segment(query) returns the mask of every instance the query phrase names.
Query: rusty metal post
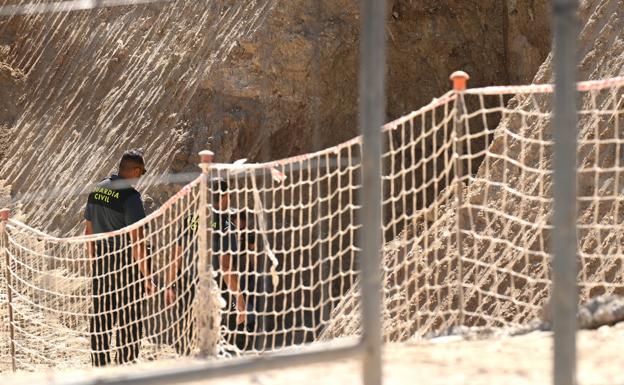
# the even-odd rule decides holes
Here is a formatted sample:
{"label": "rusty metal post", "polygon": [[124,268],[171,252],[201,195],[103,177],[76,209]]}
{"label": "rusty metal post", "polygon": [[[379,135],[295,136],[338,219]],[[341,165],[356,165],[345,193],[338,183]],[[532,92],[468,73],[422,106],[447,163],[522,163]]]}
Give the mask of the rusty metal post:
{"label": "rusty metal post", "polygon": [[462,161],[463,151],[461,139],[464,134],[464,123],[462,119],[465,112],[463,93],[467,87],[467,83],[470,78],[468,74],[462,71],[455,71],[450,77],[453,83],[453,89],[457,96],[454,108],[453,131],[454,141],[453,145],[454,149],[456,180],[455,186],[456,190],[456,237],[458,258],[457,263],[458,295],[458,326],[464,325],[465,318],[464,309],[464,296],[463,283],[464,279],[463,270],[463,259],[464,255],[463,248],[463,236],[462,232],[464,227],[463,218],[461,211],[463,204],[463,168]]}
{"label": "rusty metal post", "polygon": [[5,228],[10,215],[10,210],[7,208],[0,210],[0,237],[2,244],[2,251],[5,255],[5,266],[7,293],[7,303],[9,320],[10,342],[12,365],[12,371],[15,372],[16,370],[14,334],[12,301],[12,291],[11,289],[12,283],[10,271],[10,263],[9,254],[6,247],[7,243]]}

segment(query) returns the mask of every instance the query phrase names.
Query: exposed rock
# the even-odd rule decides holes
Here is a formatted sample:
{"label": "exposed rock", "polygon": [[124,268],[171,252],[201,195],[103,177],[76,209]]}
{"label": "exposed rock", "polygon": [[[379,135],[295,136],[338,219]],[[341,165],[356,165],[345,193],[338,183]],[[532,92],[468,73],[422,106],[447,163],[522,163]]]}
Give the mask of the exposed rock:
{"label": "exposed rock", "polygon": [[624,297],[618,296],[600,296],[592,299],[580,307],[578,314],[579,328],[584,329],[594,329],[602,326],[615,324],[624,320]]}
{"label": "exposed rock", "polygon": [[[474,340],[523,335],[534,332],[547,331],[552,331],[553,320],[550,301],[546,301],[539,318],[534,319],[522,326],[498,328],[494,327],[470,327],[464,326],[456,327],[452,327],[446,330],[435,332],[425,336],[430,342],[440,338],[455,336],[462,340]],[[608,327],[624,321],[624,297],[613,295],[604,295],[593,298],[586,302],[582,303],[579,307],[577,314],[578,329],[597,329],[603,327]]]}
{"label": "exposed rock", "polygon": [[[579,306],[577,318],[579,329],[596,329],[602,326],[608,326],[613,325],[624,320],[624,297],[615,295],[603,295],[593,298]],[[548,326],[552,325],[553,320],[552,315],[551,304],[549,300],[544,306],[541,316],[541,320],[543,324]]]}

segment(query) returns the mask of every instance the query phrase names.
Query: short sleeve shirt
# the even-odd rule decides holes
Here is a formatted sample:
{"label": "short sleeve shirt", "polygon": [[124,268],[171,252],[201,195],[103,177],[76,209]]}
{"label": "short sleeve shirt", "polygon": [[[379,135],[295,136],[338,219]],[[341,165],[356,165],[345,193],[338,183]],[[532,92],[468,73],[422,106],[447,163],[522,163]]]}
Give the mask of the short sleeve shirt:
{"label": "short sleeve shirt", "polygon": [[[233,230],[233,225],[227,213],[219,213],[213,210],[211,223],[212,241],[212,261],[213,269],[218,272],[221,271],[220,266],[219,258],[221,254],[230,254],[233,259],[236,256],[237,246],[235,234]],[[197,258],[195,257],[198,250],[198,239],[196,235],[199,225],[199,219],[197,215],[190,215],[183,219],[183,222],[179,229],[178,245],[182,248],[184,255],[183,264],[180,268],[184,279],[188,282],[194,281],[197,273]]]}
{"label": "short sleeve shirt", "polygon": [[93,233],[102,233],[109,232],[121,229],[143,219],[145,215],[140,193],[130,186],[123,186],[123,178],[116,175],[112,175],[98,183],[93,191],[89,194],[84,217],[93,224]]}
{"label": "short sleeve shirt", "polygon": [[233,253],[237,251],[237,245],[235,233],[235,228],[228,213],[221,213],[213,210],[212,215],[212,220],[211,224],[212,230],[212,249],[213,253],[223,254],[226,253]]}
{"label": "short sleeve shirt", "polygon": [[235,263],[234,258],[236,257],[237,247],[236,237],[233,224],[228,213],[217,212],[213,210],[212,215],[211,227],[212,233],[212,260],[213,268],[217,271],[221,271],[219,257],[223,254],[230,254],[233,263]]}

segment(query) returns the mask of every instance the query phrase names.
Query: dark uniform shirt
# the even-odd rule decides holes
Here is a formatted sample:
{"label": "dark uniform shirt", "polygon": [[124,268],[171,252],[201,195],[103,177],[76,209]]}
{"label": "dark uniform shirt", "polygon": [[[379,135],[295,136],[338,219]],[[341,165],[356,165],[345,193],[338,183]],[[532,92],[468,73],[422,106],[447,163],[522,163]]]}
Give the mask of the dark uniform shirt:
{"label": "dark uniform shirt", "polygon": [[[237,245],[232,223],[227,213],[219,213],[213,210],[211,219],[212,243],[212,263],[213,269],[217,272],[221,273],[220,263],[219,259],[221,254],[229,254],[232,259],[236,258]],[[184,254],[183,263],[180,267],[183,283],[187,284],[194,281],[197,273],[197,263],[198,239],[196,235],[199,225],[199,221],[198,216],[194,215],[186,217],[179,231],[178,244],[181,248]]]}
{"label": "dark uniform shirt", "polygon": [[213,211],[211,220],[212,234],[212,262],[214,270],[220,270],[219,256],[223,254],[230,254],[231,260],[231,264],[235,267],[236,259],[237,245],[234,225],[231,220],[229,213],[222,213]]}
{"label": "dark uniform shirt", "polygon": [[144,218],[145,214],[141,198],[140,193],[131,187],[113,188],[113,182],[121,183],[124,179],[116,175],[112,175],[98,183],[93,192],[89,194],[87,206],[85,212],[85,219],[92,222],[93,230],[94,233],[103,233],[117,230],[130,225]]}
{"label": "dark uniform shirt", "polygon": [[256,237],[255,230],[249,228],[241,229],[241,235],[239,238],[239,247],[238,266],[236,270],[242,274],[240,286],[241,291],[247,291],[251,294],[254,294],[256,289],[256,283],[263,268],[258,264],[260,263],[259,258],[254,258],[254,263],[249,259],[255,257],[255,250],[252,249],[252,245],[255,245],[256,241]]}

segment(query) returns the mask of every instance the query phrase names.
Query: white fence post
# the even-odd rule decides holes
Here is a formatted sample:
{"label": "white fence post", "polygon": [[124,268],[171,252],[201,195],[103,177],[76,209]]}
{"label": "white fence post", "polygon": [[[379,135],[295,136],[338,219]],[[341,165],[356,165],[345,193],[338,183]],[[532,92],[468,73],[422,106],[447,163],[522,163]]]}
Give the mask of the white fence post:
{"label": "white fence post", "polygon": [[464,225],[461,211],[463,204],[463,168],[462,161],[463,149],[460,141],[464,134],[464,126],[462,118],[465,113],[464,100],[461,94],[467,87],[467,83],[470,78],[468,74],[462,71],[455,71],[450,77],[453,83],[453,89],[457,95],[455,102],[453,123],[455,170],[456,178],[455,189],[457,205],[456,210],[456,233],[457,255],[458,306],[458,326],[464,325],[465,318],[464,307],[464,297],[463,284],[464,280],[463,269],[463,232]]}
{"label": "white fence post", "polygon": [[208,201],[210,194],[208,186],[209,173],[214,154],[209,151],[200,151],[200,167],[202,171],[200,177],[199,187],[198,230],[198,274],[199,278],[198,297],[198,303],[194,308],[199,308],[197,314],[198,314],[197,321],[199,325],[196,329],[198,333],[199,341],[199,356],[204,357],[215,356],[217,351],[217,346],[220,336],[219,330],[220,318],[218,314],[214,314],[219,300],[214,298],[215,294],[211,263],[209,260],[210,256],[208,250],[208,246],[211,238],[209,233],[211,228],[208,226],[210,213]]}
{"label": "white fence post", "polygon": [[0,210],[0,241],[2,245],[1,249],[5,256],[5,260],[7,297],[7,303],[9,322],[9,332],[12,368],[13,373],[16,371],[15,346],[15,341],[13,321],[13,311],[10,266],[10,260],[8,251],[6,247],[7,245],[7,236],[5,232],[5,227],[10,215],[10,210],[5,208],[5,209]]}

